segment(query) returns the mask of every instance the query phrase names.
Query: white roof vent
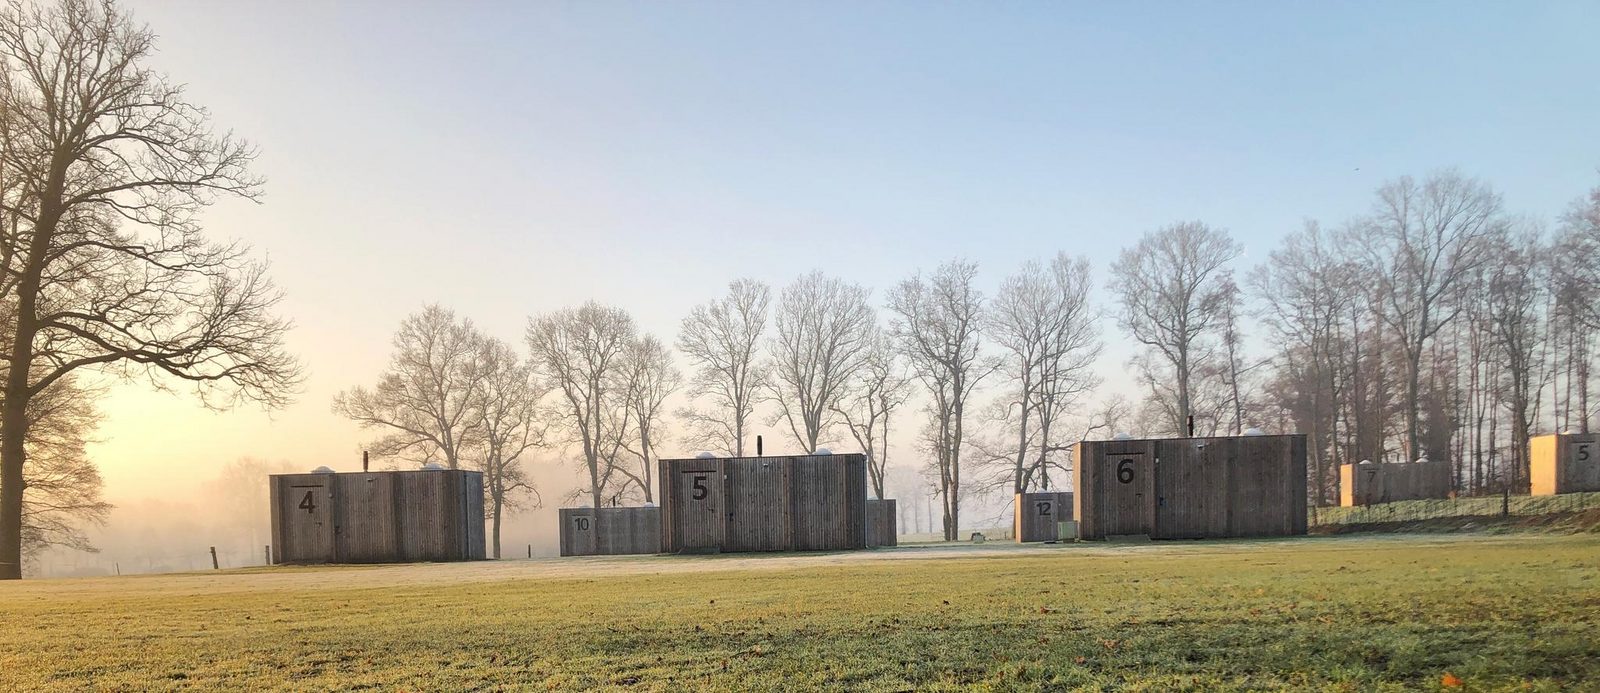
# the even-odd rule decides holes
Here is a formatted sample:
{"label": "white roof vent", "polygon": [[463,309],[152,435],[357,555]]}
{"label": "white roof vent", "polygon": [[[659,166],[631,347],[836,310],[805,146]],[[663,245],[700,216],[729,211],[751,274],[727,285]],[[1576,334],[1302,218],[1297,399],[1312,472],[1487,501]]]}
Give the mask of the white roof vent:
{"label": "white roof vent", "polygon": [[1117,432],[1111,439],[1120,441],[1125,440],[1132,440],[1132,435],[1127,432]]}
{"label": "white roof vent", "polygon": [[422,469],[427,470],[444,470],[447,468],[443,465],[438,463],[433,462],[429,462],[422,465]]}
{"label": "white roof vent", "polygon": [[320,466],[312,470],[312,473],[321,474],[330,473],[334,473],[333,469],[329,467],[324,465],[325,466]]}
{"label": "white roof vent", "polygon": [[1243,432],[1243,436],[1263,436],[1266,434],[1261,428],[1252,427],[1247,429]]}
{"label": "white roof vent", "polygon": [[1417,458],[1416,463],[1426,463],[1429,461],[1425,454]]}
{"label": "white roof vent", "polygon": [[697,453],[695,457],[697,459],[715,459],[716,455],[709,451],[702,451]]}
{"label": "white roof vent", "polygon": [[1359,464],[1364,465],[1368,465],[1373,464],[1373,461],[1369,459],[1365,459],[1360,461]]}
{"label": "white roof vent", "polygon": [[823,447],[819,447],[814,450],[813,455],[822,456],[827,456],[834,455],[830,449]]}

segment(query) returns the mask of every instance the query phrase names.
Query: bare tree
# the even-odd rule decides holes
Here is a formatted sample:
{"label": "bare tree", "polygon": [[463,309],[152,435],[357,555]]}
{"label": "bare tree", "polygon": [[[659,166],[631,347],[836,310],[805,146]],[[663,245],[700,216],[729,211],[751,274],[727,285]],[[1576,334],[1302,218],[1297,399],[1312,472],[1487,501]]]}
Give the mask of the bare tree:
{"label": "bare tree", "polygon": [[866,358],[849,387],[849,396],[836,411],[867,456],[870,488],[878,499],[885,499],[885,476],[887,467],[890,426],[892,415],[909,397],[909,383],[892,342],[886,334],[874,328]]}
{"label": "bare tree", "polygon": [[766,285],[748,278],[730,282],[728,294],[724,297],[695,307],[684,320],[677,344],[695,368],[689,395],[699,401],[709,401],[710,411],[686,407],[678,412],[690,428],[686,440],[689,444],[734,456],[743,456],[748,421],[766,384],[764,367],[759,360],[759,346],[768,322],[770,291]]}
{"label": "bare tree", "polygon": [[770,345],[770,398],[779,409],[775,421],[785,420],[797,443],[807,452],[815,450],[837,422],[837,410],[851,380],[867,359],[875,317],[864,288],[815,272],[802,276],[782,291],[776,318],[776,335]]}
{"label": "bare tree", "polygon": [[549,388],[556,392],[560,401],[558,416],[579,445],[589,480],[588,497],[594,508],[602,506],[621,466],[619,456],[627,441],[629,387],[626,354],[636,337],[635,323],[626,311],[590,301],[576,308],[566,308],[528,320],[526,338],[533,360]]}
{"label": "bare tree", "polygon": [[1510,424],[1512,466],[1508,481],[1514,488],[1523,488],[1529,481],[1528,445],[1538,414],[1540,393],[1547,381],[1544,353],[1546,334],[1543,311],[1548,301],[1547,267],[1542,240],[1536,231],[1520,233],[1498,233],[1488,238],[1489,250],[1497,260],[1488,271],[1485,303],[1491,339],[1503,368],[1498,385],[1504,405],[1511,417]]}
{"label": "bare tree", "polygon": [[[1159,386],[1170,381],[1172,387],[1159,390],[1170,411],[1169,433],[1183,434],[1189,416],[1194,413],[1196,374],[1211,353],[1207,338],[1220,328],[1226,302],[1231,298],[1228,264],[1242,251],[1226,232],[1197,221],[1178,223],[1145,235],[1136,247],[1124,250],[1113,267],[1109,288],[1119,299],[1122,307],[1119,324],[1157,357],[1139,361],[1148,382]],[[1170,375],[1154,371],[1158,367],[1170,368]]]}
{"label": "bare tree", "polygon": [[1311,483],[1316,505],[1337,503],[1337,484],[1339,404],[1344,394],[1342,318],[1359,303],[1358,270],[1316,222],[1307,222],[1301,231],[1291,234],[1251,275],[1250,284],[1259,303],[1258,313],[1267,329],[1267,338],[1280,356],[1277,370],[1278,390],[1294,399],[1280,403],[1290,414],[1296,429],[1308,433]]}
{"label": "bare tree", "polygon": [[450,469],[459,469],[465,453],[477,443],[479,418],[473,409],[489,374],[480,362],[483,338],[470,321],[441,306],[431,304],[403,320],[392,340],[393,349],[389,365],[372,388],[357,387],[334,396],[332,410],[364,427],[387,431],[383,436],[371,443],[371,450],[377,457],[393,457],[419,462],[441,460]]}
{"label": "bare tree", "polygon": [[86,392],[71,378],[63,378],[47,390],[35,396],[30,404],[26,462],[24,475],[27,491],[23,506],[23,555],[27,561],[51,546],[90,552],[98,551],[83,532],[84,525],[103,525],[113,506],[103,500],[103,482],[96,466],[88,458],[86,447],[99,419],[92,402],[93,393]]}
{"label": "bare tree", "polygon": [[0,248],[4,290],[14,303],[16,322],[4,352],[9,366],[0,415],[0,578],[20,578],[28,411],[33,399],[73,372],[89,366],[126,376],[149,375],[159,387],[163,376],[189,382],[209,407],[249,400],[273,407],[284,404],[300,377],[300,365],[282,347],[287,324],[271,314],[281,296],[242,245],[207,242],[196,214],[221,194],[255,199],[261,182],[247,171],[256,150],[230,135],[214,136],[205,110],[185,100],[182,89],[144,66],[155,36],[108,3],[66,0],[29,7],[14,1],[0,11],[0,171]]}
{"label": "bare tree", "polygon": [[1026,262],[1018,273],[1006,278],[990,308],[986,322],[989,334],[1005,353],[1002,370],[1016,388],[1002,400],[1006,420],[1014,426],[1014,442],[1005,453],[1011,464],[1011,492],[1020,493],[1047,486],[1053,458],[1069,450],[1072,440],[1061,440],[1061,423],[1077,400],[1099,382],[1091,371],[1101,349],[1089,295],[1089,261],[1059,253],[1047,267],[1035,261]]}
{"label": "bare tree", "polygon": [[1430,342],[1439,331],[1457,316],[1461,308],[1448,302],[1458,283],[1485,260],[1486,238],[1504,227],[1499,196],[1486,184],[1449,170],[1431,175],[1420,184],[1406,176],[1380,187],[1372,214],[1361,224],[1358,238],[1371,285],[1379,306],[1378,316],[1396,334],[1405,357],[1405,407],[1406,453],[1408,457],[1419,455],[1422,361]]}
{"label": "bare tree", "polygon": [[641,493],[644,502],[654,502],[653,462],[656,458],[658,445],[663,433],[664,404],[667,398],[681,386],[682,376],[673,364],[671,351],[652,335],[642,335],[631,344],[625,355],[628,384],[625,408],[633,422],[634,437],[638,447],[629,451],[639,459],[638,473],[633,473],[624,468],[620,470]]}
{"label": "bare tree", "polygon": [[469,414],[474,423],[475,466],[483,472],[485,489],[489,502],[485,510],[492,524],[491,545],[493,558],[501,559],[501,532],[504,515],[529,507],[527,498],[531,496],[531,508],[542,504],[542,497],[521,463],[522,456],[530,450],[544,446],[546,426],[539,414],[539,404],[549,390],[536,377],[532,363],[522,360],[510,345],[491,336],[476,339],[475,369],[482,377],[468,402]]}
{"label": "bare tree", "polygon": [[977,272],[976,263],[956,259],[939,266],[927,280],[919,274],[899,283],[889,296],[889,308],[895,315],[890,331],[910,363],[912,374],[925,386],[931,400],[927,408],[929,420],[923,437],[933,457],[932,472],[937,479],[943,514],[943,536],[954,541],[959,530],[960,505],[963,497],[961,459],[966,433],[966,407],[977,385],[998,365],[982,358],[979,352],[979,330],[983,320],[983,296],[974,285]]}

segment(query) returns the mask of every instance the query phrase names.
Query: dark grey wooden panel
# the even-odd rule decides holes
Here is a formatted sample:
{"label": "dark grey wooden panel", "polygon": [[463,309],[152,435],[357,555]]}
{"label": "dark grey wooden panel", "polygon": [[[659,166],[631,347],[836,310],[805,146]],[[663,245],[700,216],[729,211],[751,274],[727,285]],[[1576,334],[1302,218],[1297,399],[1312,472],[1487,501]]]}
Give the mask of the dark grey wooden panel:
{"label": "dark grey wooden panel", "polygon": [[1014,535],[1018,542],[1041,542],[1058,540],[1059,522],[1073,519],[1073,494],[1069,492],[1037,492],[1016,495],[1014,499]]}

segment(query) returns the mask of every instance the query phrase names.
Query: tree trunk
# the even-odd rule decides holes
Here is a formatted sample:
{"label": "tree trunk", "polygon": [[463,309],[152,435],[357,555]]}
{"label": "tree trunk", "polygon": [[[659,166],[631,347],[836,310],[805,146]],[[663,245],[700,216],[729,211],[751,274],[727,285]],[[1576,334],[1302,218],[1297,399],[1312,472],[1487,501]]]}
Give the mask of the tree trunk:
{"label": "tree trunk", "polygon": [[492,555],[495,560],[501,559],[501,522],[504,490],[499,490],[492,494]]}

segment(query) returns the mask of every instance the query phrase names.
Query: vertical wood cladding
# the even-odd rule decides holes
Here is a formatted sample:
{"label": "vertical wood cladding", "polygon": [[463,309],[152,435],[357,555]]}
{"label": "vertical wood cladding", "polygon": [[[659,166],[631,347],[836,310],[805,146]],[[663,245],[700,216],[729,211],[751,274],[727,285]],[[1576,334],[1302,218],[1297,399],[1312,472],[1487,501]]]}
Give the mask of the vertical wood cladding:
{"label": "vertical wood cladding", "polygon": [[761,551],[858,549],[867,547],[866,459],[860,454],[664,460],[660,461],[661,539],[663,552],[704,551]]}
{"label": "vertical wood cladding", "polygon": [[274,561],[281,563],[363,563],[476,560],[485,558],[482,473],[463,470],[421,470],[411,471],[270,475]]}

